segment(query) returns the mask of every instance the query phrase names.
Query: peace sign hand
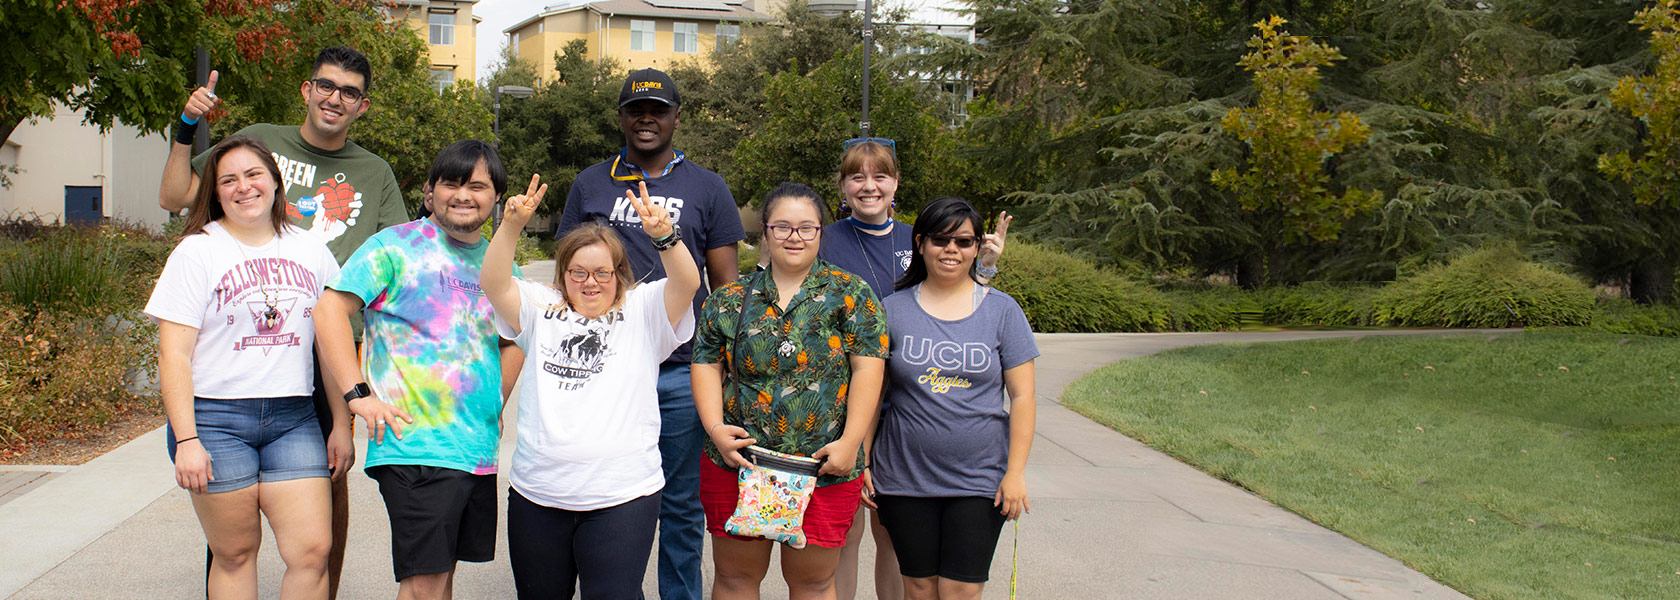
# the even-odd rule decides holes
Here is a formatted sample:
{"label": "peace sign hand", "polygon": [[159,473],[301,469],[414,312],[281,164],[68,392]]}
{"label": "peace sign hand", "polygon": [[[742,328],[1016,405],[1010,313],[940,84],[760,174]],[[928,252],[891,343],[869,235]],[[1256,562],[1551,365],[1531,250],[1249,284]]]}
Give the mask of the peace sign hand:
{"label": "peace sign hand", "polygon": [[521,230],[534,214],[548,188],[548,184],[540,184],[540,175],[534,173],[525,193],[513,197],[507,200],[503,218],[504,225],[509,225]]}
{"label": "peace sign hand", "polygon": [[984,234],[982,247],[980,255],[980,265],[989,269],[994,269],[1004,249],[1009,224],[1013,218],[1004,210],[997,219],[995,232]]}
{"label": "peace sign hand", "polygon": [[212,70],[209,75],[206,85],[198,88],[191,94],[183,110],[182,117],[189,121],[197,122],[205,115],[211,112],[220,104],[221,100],[215,95],[215,89],[219,76],[219,72]]}
{"label": "peace sign hand", "polygon": [[640,197],[626,189],[626,195],[637,212],[644,231],[654,240],[660,240],[670,236],[674,226],[670,219],[669,214],[664,207],[650,201],[648,195],[645,181],[638,181]]}

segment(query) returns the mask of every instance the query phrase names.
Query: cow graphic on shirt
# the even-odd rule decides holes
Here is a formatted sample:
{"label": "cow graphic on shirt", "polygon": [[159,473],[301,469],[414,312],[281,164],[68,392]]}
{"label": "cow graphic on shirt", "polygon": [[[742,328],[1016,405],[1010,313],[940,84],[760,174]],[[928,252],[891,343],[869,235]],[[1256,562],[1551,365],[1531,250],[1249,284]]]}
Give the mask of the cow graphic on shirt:
{"label": "cow graphic on shirt", "polygon": [[559,387],[564,390],[573,390],[582,387],[590,377],[600,372],[610,351],[606,343],[607,323],[580,319],[587,322],[588,328],[573,333],[553,345],[539,345],[539,353],[544,358],[542,370],[559,378]]}

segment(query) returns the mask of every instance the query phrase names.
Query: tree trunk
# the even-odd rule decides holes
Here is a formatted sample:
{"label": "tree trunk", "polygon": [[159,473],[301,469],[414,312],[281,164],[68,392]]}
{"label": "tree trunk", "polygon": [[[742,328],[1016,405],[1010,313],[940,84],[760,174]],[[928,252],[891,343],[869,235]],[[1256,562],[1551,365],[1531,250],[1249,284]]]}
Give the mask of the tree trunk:
{"label": "tree trunk", "polygon": [[23,119],[22,117],[15,117],[4,115],[0,115],[0,144],[3,144],[21,123]]}
{"label": "tree trunk", "polygon": [[1650,304],[1666,301],[1673,297],[1674,285],[1674,265],[1663,256],[1652,256],[1641,260],[1633,267],[1629,281],[1629,295],[1635,301],[1644,304]]}

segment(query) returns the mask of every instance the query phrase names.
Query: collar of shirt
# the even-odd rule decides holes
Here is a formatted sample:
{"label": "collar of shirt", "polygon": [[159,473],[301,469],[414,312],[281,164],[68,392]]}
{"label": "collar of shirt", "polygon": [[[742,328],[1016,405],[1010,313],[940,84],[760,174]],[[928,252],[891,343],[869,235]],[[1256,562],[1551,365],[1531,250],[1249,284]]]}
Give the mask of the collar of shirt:
{"label": "collar of shirt", "polygon": [[[663,177],[669,174],[676,165],[684,161],[685,155],[681,150],[673,150],[674,156],[672,160],[664,167],[659,177]],[[626,170],[632,169],[639,171],[644,179],[649,178],[646,170],[635,164],[627,160],[627,148],[622,148],[619,157],[619,161],[625,165]]]}
{"label": "collar of shirt", "polygon": [[[826,289],[837,285],[843,278],[852,277],[832,264],[819,258],[812,265],[798,292],[789,302],[787,309],[778,309],[781,315],[790,314],[799,303]],[[749,292],[768,306],[776,306],[780,294],[776,286],[772,270],[768,268],[757,272],[757,281],[752,282]]]}

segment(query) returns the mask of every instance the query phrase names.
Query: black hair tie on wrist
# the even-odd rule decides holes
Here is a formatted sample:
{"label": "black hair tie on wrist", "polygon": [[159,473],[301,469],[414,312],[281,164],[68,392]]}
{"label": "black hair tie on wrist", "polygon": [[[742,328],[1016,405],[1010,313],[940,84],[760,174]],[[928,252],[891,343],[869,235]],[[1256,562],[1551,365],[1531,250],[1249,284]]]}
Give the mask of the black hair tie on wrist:
{"label": "black hair tie on wrist", "polygon": [[198,440],[200,436],[193,436],[177,440],[176,439],[175,445],[178,447],[182,443],[187,441]]}

